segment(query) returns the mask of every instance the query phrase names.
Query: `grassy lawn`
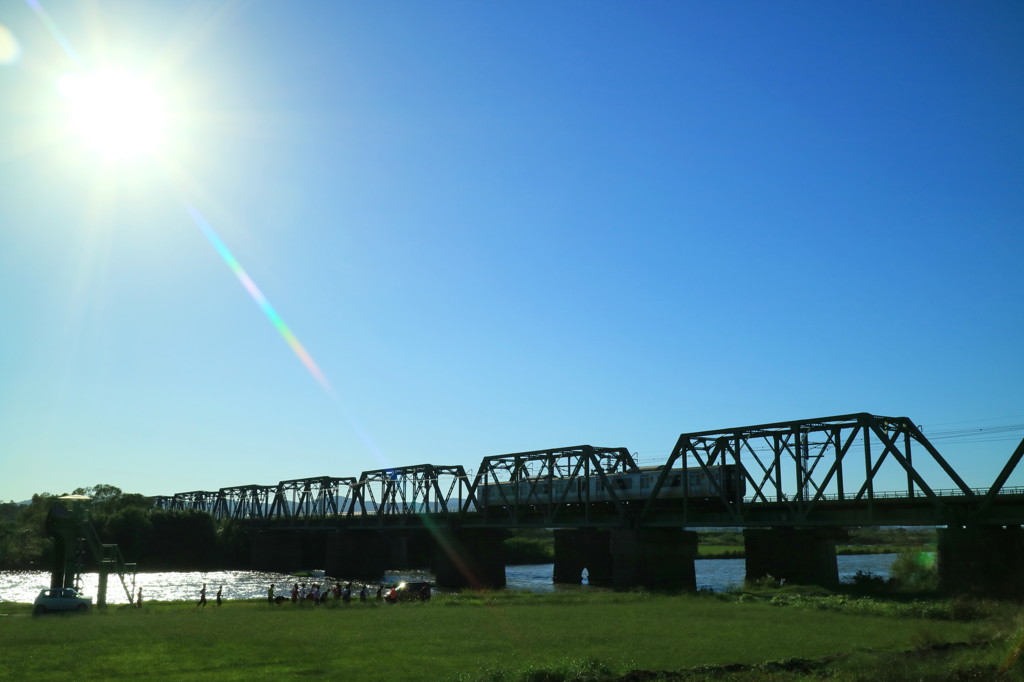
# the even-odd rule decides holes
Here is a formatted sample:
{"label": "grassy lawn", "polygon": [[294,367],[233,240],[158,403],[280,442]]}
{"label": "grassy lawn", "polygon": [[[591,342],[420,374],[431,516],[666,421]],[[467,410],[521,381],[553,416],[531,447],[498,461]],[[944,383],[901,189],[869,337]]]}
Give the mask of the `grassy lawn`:
{"label": "grassy lawn", "polygon": [[330,605],[318,608],[272,607],[260,602],[233,602],[199,609],[191,603],[148,603],[143,609],[113,608],[80,616],[31,617],[27,607],[0,604],[0,658],[0,679],[271,679],[302,676],[362,680],[437,680],[528,679],[527,669],[565,669],[577,661],[619,676],[631,670],[680,670],[710,665],[753,664],[796,658],[815,659],[857,651],[893,652],[991,637],[993,625],[989,621],[965,622],[916,617],[880,606],[854,609],[828,609],[795,600],[772,603],[763,598],[726,598],[609,593],[583,595],[537,595],[509,593],[439,597],[428,603]]}

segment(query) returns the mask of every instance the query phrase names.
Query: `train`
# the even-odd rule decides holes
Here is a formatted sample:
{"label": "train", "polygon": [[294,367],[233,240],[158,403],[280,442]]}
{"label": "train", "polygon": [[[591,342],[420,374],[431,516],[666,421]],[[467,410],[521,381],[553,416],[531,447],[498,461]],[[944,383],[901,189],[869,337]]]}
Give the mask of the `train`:
{"label": "train", "polygon": [[[538,504],[550,501],[562,503],[606,503],[616,499],[622,501],[648,500],[665,466],[639,467],[631,472],[607,474],[607,485],[599,476],[563,478],[533,478],[512,482],[483,484],[476,494],[477,504],[484,508],[508,507],[518,504]],[[658,493],[657,500],[681,499],[687,494],[689,500],[716,501],[740,502],[746,493],[745,477],[742,467],[732,464],[707,467],[707,471],[698,467],[683,469],[671,469]],[[684,476],[688,476],[688,485],[684,487]]]}

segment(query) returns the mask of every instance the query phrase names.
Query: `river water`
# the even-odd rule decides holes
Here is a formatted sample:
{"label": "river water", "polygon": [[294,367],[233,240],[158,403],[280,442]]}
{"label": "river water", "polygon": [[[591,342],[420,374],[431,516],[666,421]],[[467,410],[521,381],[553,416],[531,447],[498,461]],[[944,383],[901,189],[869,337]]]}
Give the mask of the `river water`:
{"label": "river water", "polygon": [[[218,571],[214,572],[187,572],[141,573],[136,577],[136,589],[142,587],[144,600],[198,600],[200,586],[206,582],[208,599],[212,602],[218,589],[223,587],[223,599],[242,599],[265,598],[270,585],[275,584],[277,594],[284,595],[294,582],[329,582],[328,579],[251,571]],[[553,564],[506,566],[507,589],[543,593],[571,590],[600,589],[586,585],[556,585],[552,583]],[[697,588],[722,591],[742,584],[745,571],[744,559],[695,560]],[[1,571],[0,576],[0,602],[31,603],[40,590],[49,586],[49,573],[40,571]],[[858,571],[886,578],[897,554],[873,554],[869,555],[842,555],[837,557],[840,580],[848,583]],[[429,572],[404,571],[386,573],[382,578],[383,583],[390,584],[402,581],[428,581],[434,578]],[[127,604],[127,595],[116,575],[109,578],[107,600],[111,604]],[[84,575],[84,593],[95,597],[99,577],[94,573]]]}

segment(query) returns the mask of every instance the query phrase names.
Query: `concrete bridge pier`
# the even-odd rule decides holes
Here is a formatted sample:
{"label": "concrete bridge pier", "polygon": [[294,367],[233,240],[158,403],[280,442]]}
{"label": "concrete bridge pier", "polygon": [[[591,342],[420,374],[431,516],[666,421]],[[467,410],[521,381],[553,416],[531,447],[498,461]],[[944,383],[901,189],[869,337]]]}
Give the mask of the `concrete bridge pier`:
{"label": "concrete bridge pier", "polygon": [[321,530],[305,531],[299,533],[301,540],[301,554],[295,558],[294,568],[298,570],[316,570],[323,569],[326,561],[328,532]]}
{"label": "concrete bridge pier", "polygon": [[955,593],[975,593],[993,596],[1019,598],[1024,596],[1024,535],[1020,526],[971,526],[938,529],[938,577],[940,590]]}
{"label": "concrete bridge pier", "polygon": [[836,552],[836,540],[846,533],[840,529],[801,529],[784,527],[765,529],[744,529],[744,539],[746,562],[746,580],[751,581],[769,576],[792,583],[819,585],[828,587],[839,585]]}
{"label": "concrete bridge pier", "polygon": [[394,566],[398,568],[428,569],[434,564],[435,544],[431,531],[420,529],[404,535],[406,538],[407,566]]}
{"label": "concrete bridge pier", "polygon": [[371,581],[380,581],[391,559],[391,538],[376,530],[341,530],[330,533],[327,538],[325,570],[327,574],[340,580],[355,579]]}
{"label": "concrete bridge pier", "polygon": [[500,530],[466,529],[457,530],[445,528],[437,531],[435,538],[434,569],[438,586],[449,588],[503,588],[506,584],[503,542],[507,532]]}
{"label": "concrete bridge pier", "polygon": [[257,570],[281,572],[288,572],[299,569],[302,558],[302,539],[300,533],[293,531],[283,531],[266,530],[252,533],[250,552],[251,565]]}
{"label": "concrete bridge pier", "polygon": [[587,570],[589,584],[611,585],[613,574],[613,559],[611,551],[611,531],[592,529],[555,529],[554,534],[554,562],[553,583],[581,584],[583,569]]}
{"label": "concrete bridge pier", "polygon": [[644,529],[615,529],[610,532],[613,567],[612,584],[615,589],[630,589],[634,587],[644,587],[653,589],[696,590],[696,582],[694,560],[697,554],[698,536],[696,532],[677,529],[648,528]]}
{"label": "concrete bridge pier", "polygon": [[409,534],[401,533],[392,533],[385,538],[388,546],[388,564],[387,568],[396,569],[404,569],[413,568],[410,564],[410,555],[409,548],[411,539]]}

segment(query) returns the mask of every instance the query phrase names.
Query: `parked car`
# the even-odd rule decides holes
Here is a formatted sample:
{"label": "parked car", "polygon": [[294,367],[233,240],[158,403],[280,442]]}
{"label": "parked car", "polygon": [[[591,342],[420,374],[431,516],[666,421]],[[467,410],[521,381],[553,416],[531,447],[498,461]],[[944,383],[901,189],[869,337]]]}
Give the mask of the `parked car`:
{"label": "parked car", "polygon": [[403,601],[429,600],[431,591],[429,582],[401,582],[395,588],[395,601]]}
{"label": "parked car", "polygon": [[74,588],[54,588],[41,590],[34,602],[34,613],[41,614],[49,612],[74,611],[85,612],[92,607],[93,602],[91,597],[82,596]]}

